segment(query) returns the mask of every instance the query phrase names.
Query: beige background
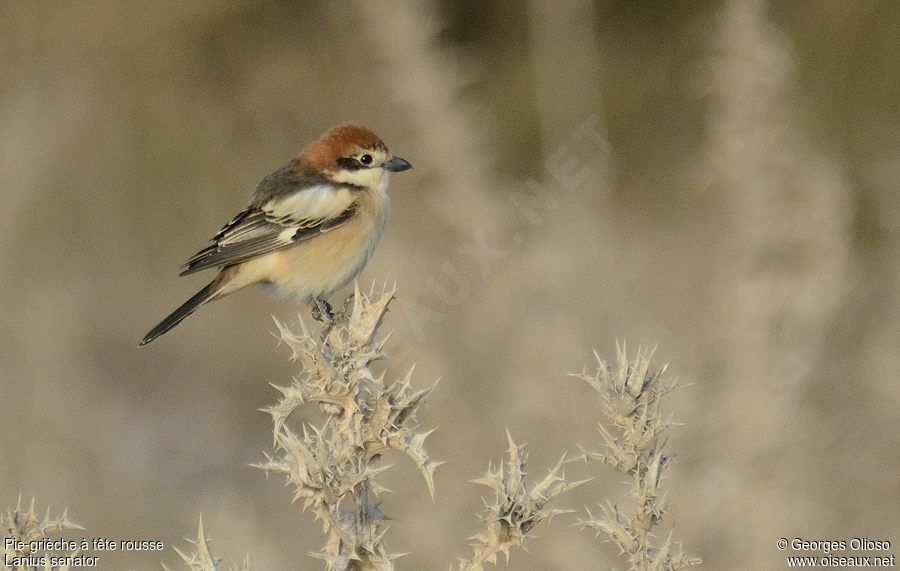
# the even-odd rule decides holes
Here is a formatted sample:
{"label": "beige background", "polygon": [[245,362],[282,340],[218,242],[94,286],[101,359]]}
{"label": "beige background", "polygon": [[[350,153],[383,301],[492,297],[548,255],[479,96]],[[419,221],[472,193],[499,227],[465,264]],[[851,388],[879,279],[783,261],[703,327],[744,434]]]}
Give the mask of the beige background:
{"label": "beige background", "polygon": [[[292,375],[285,348],[276,346],[270,314],[289,321],[302,309],[251,290],[204,308],[168,335],[140,350],[136,343],[153,324],[205,283],[204,277],[176,278],[179,265],[242,206],[258,180],[335,122],[354,120],[367,124],[416,168],[394,178],[395,217],[361,280],[397,281],[400,295],[389,317],[389,378],[416,364],[415,383],[442,380],[421,420],[440,429],[430,438],[432,454],[442,461],[434,504],[410,464],[399,458],[384,480],[394,491],[383,507],[395,520],[388,538],[404,569],[446,569],[477,530],[480,488],[467,483],[505,448],[504,428],[530,445],[532,473],[539,475],[564,451],[596,443],[597,404],[586,387],[563,375],[592,365],[591,348],[613,358],[616,340],[659,347],[657,355],[686,386],[667,401],[678,422],[668,446],[678,455],[666,484],[672,505],[664,525],[711,569],[779,567],[776,538],[891,540],[900,551],[900,382],[900,255],[900,4],[893,2],[535,2],[526,3],[90,2],[4,2],[0,8],[0,355],[0,506],[12,506],[20,493],[69,512],[89,530],[73,537],[150,538],[185,547],[201,511],[219,556],[250,559],[255,570],[319,568],[305,553],[319,548],[319,527],[292,505],[282,482],[247,466],[272,446],[266,407]],[[529,554],[514,552],[511,569],[597,569],[615,564],[615,550],[570,527],[572,515],[539,530]],[[559,502],[577,510],[604,497],[616,501],[628,490],[600,466],[576,466],[573,476],[602,475]],[[160,556],[103,555],[102,569],[158,569]]]}

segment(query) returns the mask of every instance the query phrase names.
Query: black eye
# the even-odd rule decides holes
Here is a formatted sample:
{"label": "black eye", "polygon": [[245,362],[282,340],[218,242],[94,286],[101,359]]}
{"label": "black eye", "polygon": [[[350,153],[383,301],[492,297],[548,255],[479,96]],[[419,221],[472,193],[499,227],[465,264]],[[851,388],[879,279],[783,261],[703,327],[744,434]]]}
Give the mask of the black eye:
{"label": "black eye", "polygon": [[358,159],[360,163],[367,166],[372,164],[373,160],[372,156],[368,154],[364,154]]}

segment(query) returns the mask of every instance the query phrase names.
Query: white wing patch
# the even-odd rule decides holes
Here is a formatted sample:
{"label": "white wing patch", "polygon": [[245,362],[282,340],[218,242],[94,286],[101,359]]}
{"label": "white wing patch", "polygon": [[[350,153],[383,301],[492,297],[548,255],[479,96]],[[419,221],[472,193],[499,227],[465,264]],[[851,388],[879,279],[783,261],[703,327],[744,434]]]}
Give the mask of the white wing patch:
{"label": "white wing patch", "polygon": [[345,187],[336,187],[332,185],[322,184],[294,193],[273,198],[262,206],[262,210],[273,219],[282,219],[287,218],[305,227],[339,215],[343,212],[354,202],[355,198],[351,190]]}
{"label": "white wing patch", "polygon": [[293,238],[297,231],[297,227],[288,227],[278,235],[278,241],[285,244],[288,244],[292,242]]}
{"label": "white wing patch", "polygon": [[190,258],[180,274],[184,275],[210,267],[222,267],[238,263],[311,239],[343,225],[353,218],[357,210],[354,203],[358,196],[348,188],[325,184],[320,184],[292,193],[272,198],[260,208],[248,208],[223,227],[213,238],[213,243]]}

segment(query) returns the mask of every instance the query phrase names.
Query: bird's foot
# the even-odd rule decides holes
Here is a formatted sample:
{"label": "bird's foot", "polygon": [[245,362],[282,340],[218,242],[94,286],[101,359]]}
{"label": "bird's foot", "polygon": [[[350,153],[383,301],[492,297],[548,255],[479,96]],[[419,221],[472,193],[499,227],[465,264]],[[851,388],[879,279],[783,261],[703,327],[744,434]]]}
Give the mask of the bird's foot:
{"label": "bird's foot", "polygon": [[327,300],[319,298],[314,298],[311,311],[313,319],[328,327],[334,324],[335,318],[332,307]]}

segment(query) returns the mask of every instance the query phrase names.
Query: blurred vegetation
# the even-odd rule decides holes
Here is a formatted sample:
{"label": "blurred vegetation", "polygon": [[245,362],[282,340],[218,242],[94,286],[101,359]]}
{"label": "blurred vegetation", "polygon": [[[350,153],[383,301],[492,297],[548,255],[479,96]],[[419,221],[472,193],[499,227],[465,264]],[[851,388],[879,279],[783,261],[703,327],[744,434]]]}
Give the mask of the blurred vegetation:
{"label": "blurred vegetation", "polygon": [[[252,290],[207,307],[157,344],[138,350],[139,335],[198,287],[201,278],[176,278],[178,265],[241,207],[258,180],[335,122],[354,120],[368,125],[416,168],[393,181],[394,218],[361,280],[399,280],[402,294],[392,307],[388,369],[442,379],[427,421],[442,428],[429,439],[429,452],[447,462],[436,477],[436,505],[412,474],[384,473],[385,487],[412,491],[385,503],[402,568],[425,568],[464,552],[481,491],[465,482],[503,452],[505,427],[528,445],[535,466],[553,465],[561,443],[593,442],[592,403],[563,375],[589,360],[591,347],[611,355],[617,339],[660,346],[686,388],[670,396],[676,419],[689,419],[669,443],[678,452],[669,497],[686,550],[714,569],[780,565],[777,537],[900,539],[898,427],[900,315],[900,193],[900,4],[893,2],[531,2],[314,3],[310,2],[7,2],[0,4],[0,193],[0,355],[0,507],[16,505],[18,494],[69,509],[92,537],[159,539],[176,546],[202,516],[220,544],[258,569],[287,569],[319,545],[318,530],[285,502],[282,486],[248,467],[271,442],[271,426],[260,412],[292,372],[273,340],[271,314],[290,320],[299,308]],[[546,526],[531,547],[533,569],[569,569],[561,561],[606,568],[617,550],[569,530],[559,519]],[[102,565],[117,569],[158,569],[155,554],[107,554]],[[597,487],[566,494],[573,507],[593,502]],[[613,479],[595,482],[613,495],[626,493]]]}

